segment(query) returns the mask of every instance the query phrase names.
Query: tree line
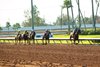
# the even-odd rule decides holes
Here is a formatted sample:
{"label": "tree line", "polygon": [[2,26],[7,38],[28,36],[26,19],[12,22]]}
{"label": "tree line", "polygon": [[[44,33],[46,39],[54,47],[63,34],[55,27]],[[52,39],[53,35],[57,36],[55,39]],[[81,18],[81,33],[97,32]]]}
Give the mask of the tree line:
{"label": "tree line", "polygon": [[[11,26],[15,31],[17,31],[20,27],[21,29],[21,25],[18,23],[13,24],[13,25],[12,27],[10,23],[11,22],[6,22],[6,26],[5,26],[8,30],[8,32]],[[1,28],[0,26],[0,31],[3,30],[2,26]]]}
{"label": "tree line", "polygon": [[[56,20],[57,21],[52,24],[54,25],[62,25],[60,24],[64,25],[68,25],[68,21],[67,23],[68,18],[67,15],[63,14],[61,19],[61,16],[58,16]],[[84,25],[83,20],[84,18],[85,24],[93,24],[92,19],[92,15],[91,17],[87,17],[81,18],[82,25],[83,23]],[[100,24],[100,16],[95,16],[96,19],[97,17],[96,22],[98,24]],[[73,24],[71,16],[69,16],[69,21],[71,26]],[[77,23],[77,21],[78,17],[75,18],[75,23]],[[62,24],[61,22],[62,19]]]}
{"label": "tree line", "polygon": [[[93,16],[89,17],[84,17],[80,7],[80,0],[76,0],[76,2],[78,9],[78,13],[77,17],[74,17],[74,12],[73,14],[74,10],[73,12],[73,6],[72,1],[74,0],[63,0],[63,3],[61,11],[62,13],[63,9],[68,9],[66,11],[67,15],[61,13],[61,16],[58,16],[55,23],[54,21],[53,24],[54,25],[68,25],[68,29],[69,33],[70,31],[71,26],[70,28],[71,24],[74,29],[76,26],[80,28],[81,28],[81,26],[83,23],[86,30],[86,24],[93,24],[93,28],[95,32],[96,30],[96,23],[100,23],[100,16],[98,16],[97,12],[98,14],[98,12],[100,1],[100,0],[93,0],[95,1],[91,0],[91,5],[92,11],[91,9],[92,14],[91,15]],[[34,11],[33,9],[34,13],[33,11],[34,15],[33,14],[34,18],[34,26],[48,25],[49,24],[45,23],[45,19],[40,17],[39,16],[39,12],[37,7],[36,6],[35,4],[33,7]],[[25,26],[30,27],[32,22],[31,21],[32,19],[30,13],[32,11],[26,10],[25,13],[26,20],[21,24],[25,27],[27,27]],[[94,13],[94,1],[96,4],[96,13]],[[71,9],[71,15],[69,15],[69,9]]]}
{"label": "tree line", "polygon": [[[92,11],[91,9],[92,15],[91,17],[84,17],[80,8],[80,0],[76,0],[76,2],[78,9],[78,13],[77,17],[74,17],[73,5],[72,2],[73,0],[63,0],[63,4],[61,8],[62,8],[61,11],[61,16],[58,16],[55,23],[54,21],[53,24],[54,25],[68,25],[68,30],[70,33],[70,25],[71,27],[71,24],[74,29],[77,25],[80,29],[81,27],[81,26],[83,23],[85,28],[86,26],[86,24],[93,24],[93,28],[95,32],[96,30],[96,23],[100,23],[100,16],[98,16],[98,12],[100,1],[100,0],[94,0],[96,1],[91,0],[91,5]],[[31,27],[32,25],[32,23],[31,10],[25,10],[24,13],[25,19],[22,23],[21,26],[19,23],[15,23],[13,26],[13,29],[18,30],[18,28],[22,27],[20,26],[27,27]],[[34,16],[33,14],[34,20],[34,26],[39,26],[50,25],[46,23],[45,22],[45,18],[41,18],[39,15],[38,7],[35,5],[33,7],[33,12]],[[11,28],[10,22],[8,22],[7,21],[6,26],[8,29],[9,31],[10,26]],[[96,12],[94,15],[94,2],[95,2],[97,6],[96,8]],[[63,14],[62,13],[63,9],[68,9],[66,11],[67,15]],[[71,9],[71,15],[69,15],[69,9]],[[2,27],[0,27],[0,30],[2,30]]]}
{"label": "tree line", "polygon": [[[96,32],[96,24],[97,22],[99,23],[100,21],[99,19],[100,19],[100,17],[97,14],[98,13],[99,5],[100,4],[100,0],[91,0],[91,8],[93,9],[91,11],[92,12],[92,16],[89,18],[88,17],[85,17],[83,15],[80,7],[80,0],[76,0],[76,3],[78,8],[78,14],[76,18],[74,18],[74,14],[73,14],[73,4],[72,4],[72,0],[65,0],[63,1],[62,10],[65,8],[67,9],[66,13],[67,12],[67,21],[66,21],[68,25],[68,32],[70,32],[70,24],[72,24],[72,26],[74,28],[74,26],[73,25],[75,25],[75,22],[77,27],[81,28],[81,25],[84,24],[84,26],[86,30],[86,24],[89,23],[93,24],[93,28],[95,33]],[[96,3],[96,6],[98,6],[96,7],[96,13],[94,13],[94,2]],[[60,24],[63,24],[63,20],[64,19],[61,13],[61,23]],[[71,19],[69,14],[69,9],[71,9]],[[59,21],[57,20],[57,21]],[[59,18],[59,17],[58,17]],[[77,22],[77,23],[76,22]]]}

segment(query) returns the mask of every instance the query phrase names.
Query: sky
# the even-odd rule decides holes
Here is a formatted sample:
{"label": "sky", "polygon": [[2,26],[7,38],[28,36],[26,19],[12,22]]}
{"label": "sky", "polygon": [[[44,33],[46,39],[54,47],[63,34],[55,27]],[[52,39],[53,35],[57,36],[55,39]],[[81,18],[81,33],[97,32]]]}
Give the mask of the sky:
{"label": "sky", "polygon": [[[6,26],[6,23],[7,21],[11,23],[11,25],[15,24],[16,23],[20,23],[21,25],[24,20],[25,20],[24,13],[25,10],[31,10],[31,0],[0,0],[0,26]],[[40,15],[39,13],[40,17],[45,18],[46,22],[46,23],[51,24],[56,21],[56,18],[61,15],[61,7],[63,4],[63,0],[33,0],[33,4],[36,5],[40,13]],[[91,7],[91,0],[80,0],[80,6],[83,14],[88,17],[91,16],[92,12],[90,11],[92,10]],[[74,12],[74,16],[77,16],[78,12],[76,1],[77,0],[72,0],[73,2],[72,1]],[[63,9],[63,14],[66,14],[67,13],[66,9]],[[99,16],[100,14],[100,9],[98,12]],[[70,14],[71,16],[71,13]]]}

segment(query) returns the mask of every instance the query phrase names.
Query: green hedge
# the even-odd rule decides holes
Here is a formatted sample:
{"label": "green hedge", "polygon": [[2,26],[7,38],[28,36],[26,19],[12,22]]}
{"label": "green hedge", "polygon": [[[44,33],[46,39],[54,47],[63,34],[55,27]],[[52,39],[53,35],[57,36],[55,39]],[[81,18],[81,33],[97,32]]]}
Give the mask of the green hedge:
{"label": "green hedge", "polygon": [[82,35],[100,35],[100,29],[98,29],[95,31],[92,30],[94,29],[89,29],[85,31],[83,29],[81,32]]}

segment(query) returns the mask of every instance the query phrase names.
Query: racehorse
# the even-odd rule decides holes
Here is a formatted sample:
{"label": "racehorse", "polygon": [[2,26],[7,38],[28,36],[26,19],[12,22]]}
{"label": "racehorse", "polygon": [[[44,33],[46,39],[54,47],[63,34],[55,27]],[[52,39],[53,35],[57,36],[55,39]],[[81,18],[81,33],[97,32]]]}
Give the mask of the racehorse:
{"label": "racehorse", "polygon": [[73,37],[74,43],[75,44],[76,44],[76,40],[77,40],[79,44],[79,34],[81,33],[80,29],[76,28],[73,33],[72,31],[70,35],[70,38],[71,42]]}
{"label": "racehorse", "polygon": [[50,42],[49,38],[51,33],[49,30],[46,30],[44,34],[42,40],[43,38],[43,44],[46,44]]}
{"label": "racehorse", "polygon": [[26,44],[30,44],[30,39],[28,31],[25,31],[22,37],[23,37],[23,39],[25,43]]}
{"label": "racehorse", "polygon": [[31,31],[31,33],[29,35],[30,40],[34,41],[33,42],[34,45],[35,43],[35,38],[36,32],[35,31]]}
{"label": "racehorse", "polygon": [[36,35],[35,31],[31,31],[30,35],[28,31],[26,31],[22,34],[21,35],[20,30],[17,35],[15,37],[15,43],[18,44],[16,43],[21,43],[22,40],[23,42],[23,44],[30,44],[30,40],[33,40],[33,43],[35,43],[35,35]]}
{"label": "racehorse", "polygon": [[17,35],[15,37],[15,44],[18,44],[16,43],[20,44],[22,39],[22,33],[21,35],[20,30]]}

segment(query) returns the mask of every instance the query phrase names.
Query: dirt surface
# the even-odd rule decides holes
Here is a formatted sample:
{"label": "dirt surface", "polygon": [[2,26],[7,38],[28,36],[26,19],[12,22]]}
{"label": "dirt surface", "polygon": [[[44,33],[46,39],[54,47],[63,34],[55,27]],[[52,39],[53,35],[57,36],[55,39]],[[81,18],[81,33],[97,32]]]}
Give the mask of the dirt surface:
{"label": "dirt surface", "polygon": [[21,45],[5,44],[0,44],[0,67],[100,67],[100,46],[88,45],[58,45],[60,44],[56,45]]}

